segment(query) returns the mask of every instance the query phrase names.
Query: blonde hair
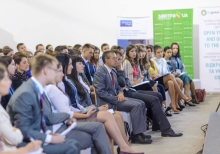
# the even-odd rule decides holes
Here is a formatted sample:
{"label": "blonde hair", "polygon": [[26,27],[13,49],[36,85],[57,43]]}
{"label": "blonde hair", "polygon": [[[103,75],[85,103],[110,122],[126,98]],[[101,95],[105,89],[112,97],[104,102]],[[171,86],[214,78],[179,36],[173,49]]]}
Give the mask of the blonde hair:
{"label": "blonde hair", "polygon": [[31,71],[33,75],[38,75],[41,71],[44,68],[49,65],[53,63],[53,62],[57,64],[55,65],[58,65],[58,63],[57,59],[49,55],[45,54],[39,54],[41,55],[34,56],[34,57],[31,62]]}

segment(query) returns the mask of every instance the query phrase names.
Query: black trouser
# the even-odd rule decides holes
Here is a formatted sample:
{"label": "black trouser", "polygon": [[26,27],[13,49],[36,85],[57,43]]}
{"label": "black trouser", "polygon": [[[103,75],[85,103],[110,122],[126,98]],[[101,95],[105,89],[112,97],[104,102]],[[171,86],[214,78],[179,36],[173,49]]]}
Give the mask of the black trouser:
{"label": "black trouser", "polygon": [[155,129],[161,130],[161,132],[171,127],[171,126],[167,118],[162,110],[161,103],[158,97],[161,97],[162,100],[162,96],[158,96],[161,94],[154,92],[150,94],[149,91],[141,91],[135,92],[128,90],[130,91],[125,91],[124,89],[124,95],[125,97],[129,97],[141,100],[145,103],[145,105],[148,110],[147,111],[147,115],[151,118],[153,119],[153,124],[152,128]]}

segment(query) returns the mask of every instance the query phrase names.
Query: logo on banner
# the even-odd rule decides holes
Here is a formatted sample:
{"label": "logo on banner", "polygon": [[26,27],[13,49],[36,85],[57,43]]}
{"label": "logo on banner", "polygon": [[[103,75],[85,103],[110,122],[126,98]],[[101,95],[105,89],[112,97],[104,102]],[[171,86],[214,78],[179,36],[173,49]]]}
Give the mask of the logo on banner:
{"label": "logo on banner", "polygon": [[206,10],[202,10],[201,13],[202,16],[204,16],[208,14],[219,14],[219,11],[213,11],[207,12]]}
{"label": "logo on banner", "polygon": [[204,17],[207,13],[206,10],[202,10],[201,13]]}
{"label": "logo on banner", "polygon": [[120,20],[120,27],[132,27],[132,20]]}
{"label": "logo on banner", "polygon": [[176,12],[178,13],[168,14],[158,14],[158,20],[164,20],[177,19],[184,18],[188,18],[188,14],[186,13],[182,13]]}

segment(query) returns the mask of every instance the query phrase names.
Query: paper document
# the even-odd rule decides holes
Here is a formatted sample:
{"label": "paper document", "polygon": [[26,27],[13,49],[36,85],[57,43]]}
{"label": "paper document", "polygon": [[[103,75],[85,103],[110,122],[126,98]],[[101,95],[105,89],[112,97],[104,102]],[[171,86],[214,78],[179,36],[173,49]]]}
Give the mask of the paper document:
{"label": "paper document", "polygon": [[186,72],[182,72],[182,73],[181,72],[179,76],[183,75],[184,74],[186,74]]}
{"label": "paper document", "polygon": [[75,122],[70,125],[72,126],[70,126],[64,131],[59,135],[65,136],[66,135],[73,129],[77,126],[77,123]]}
{"label": "paper document", "polygon": [[134,87],[138,87],[136,86],[142,85],[146,83],[149,83],[151,81],[145,81],[143,82],[142,82],[138,84],[131,86]]}

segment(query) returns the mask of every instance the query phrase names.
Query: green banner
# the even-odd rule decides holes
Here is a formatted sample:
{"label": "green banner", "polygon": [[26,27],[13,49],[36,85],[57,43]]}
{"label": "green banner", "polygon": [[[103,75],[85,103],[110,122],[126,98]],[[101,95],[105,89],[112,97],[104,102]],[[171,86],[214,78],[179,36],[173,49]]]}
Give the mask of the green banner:
{"label": "green banner", "polygon": [[175,42],[179,43],[180,47],[180,51],[181,57],[185,67],[185,70],[190,77],[194,79],[193,56],[193,9],[180,9],[176,10],[161,10],[153,11],[153,15],[154,35],[154,44],[156,45],[160,45],[163,49],[165,46],[169,46],[172,44],[171,43]]}

